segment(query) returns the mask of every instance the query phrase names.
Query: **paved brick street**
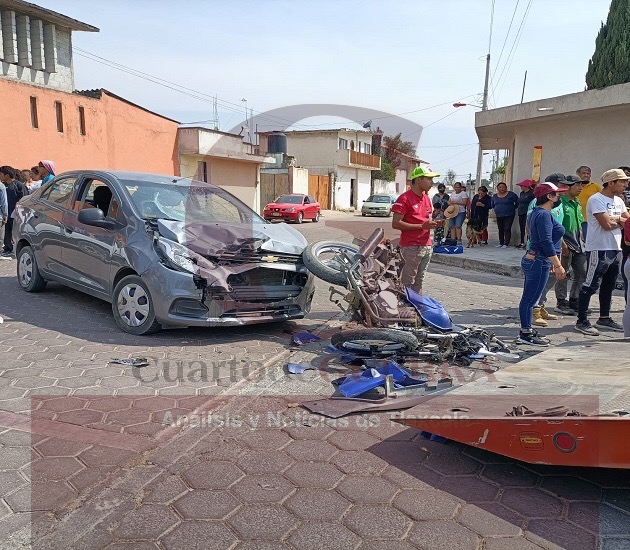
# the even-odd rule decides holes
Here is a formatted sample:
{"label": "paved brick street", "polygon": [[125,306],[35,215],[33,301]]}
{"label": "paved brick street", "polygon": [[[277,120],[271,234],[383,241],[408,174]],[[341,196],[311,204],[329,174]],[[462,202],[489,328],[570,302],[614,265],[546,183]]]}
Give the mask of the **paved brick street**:
{"label": "paved brick street", "polygon": [[[134,337],[118,331],[107,304],[53,284],[42,294],[25,294],[16,286],[14,261],[0,262],[0,354],[0,446],[0,540],[5,548],[26,548],[32,534],[34,548],[345,548],[508,549],[551,548],[616,550],[630,547],[630,475],[625,471],[532,466],[450,442],[445,444],[423,439],[417,432],[390,422],[387,414],[359,415],[331,422],[305,412],[298,403],[332,393],[331,381],[346,368],[321,363],[322,342],[299,348],[290,345],[292,329],[326,332],[341,325],[339,311],[328,300],[328,284],[319,281],[312,313],[301,322],[230,329],[170,331],[147,337]],[[426,290],[445,303],[456,322],[488,327],[507,339],[516,336],[521,280],[432,264]],[[332,213],[317,224],[297,226],[310,241],[321,239],[352,240],[352,234],[366,236],[378,224],[388,227],[392,221]],[[555,343],[589,340],[571,329],[575,318],[563,317],[545,331]],[[460,383],[492,373],[497,364],[489,362],[452,372]],[[296,377],[287,375],[284,366],[289,359],[316,363],[321,369]],[[141,369],[107,363],[114,357],[148,356],[151,365]],[[619,317],[623,301],[615,295],[612,316]]]}

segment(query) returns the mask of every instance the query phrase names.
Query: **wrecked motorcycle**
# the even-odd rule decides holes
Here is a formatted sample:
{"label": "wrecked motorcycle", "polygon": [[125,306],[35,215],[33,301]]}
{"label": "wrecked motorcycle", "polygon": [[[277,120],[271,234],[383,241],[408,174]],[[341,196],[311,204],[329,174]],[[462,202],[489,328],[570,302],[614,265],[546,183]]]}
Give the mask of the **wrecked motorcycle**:
{"label": "wrecked motorcycle", "polygon": [[[409,355],[439,361],[455,359],[468,365],[472,359],[493,356],[509,361],[521,359],[518,355],[512,353],[506,344],[485,330],[454,325],[447,311],[439,301],[404,286],[399,279],[403,263],[400,249],[384,238],[384,230],[378,227],[360,247],[346,243],[322,241],[311,244],[304,250],[303,260],[307,268],[316,276],[333,284],[347,287],[345,293],[334,287],[330,286],[330,299],[342,309],[352,321],[361,324],[361,328],[340,331],[332,336],[331,344],[338,349],[361,354],[380,355]],[[342,300],[349,304],[344,307]]]}

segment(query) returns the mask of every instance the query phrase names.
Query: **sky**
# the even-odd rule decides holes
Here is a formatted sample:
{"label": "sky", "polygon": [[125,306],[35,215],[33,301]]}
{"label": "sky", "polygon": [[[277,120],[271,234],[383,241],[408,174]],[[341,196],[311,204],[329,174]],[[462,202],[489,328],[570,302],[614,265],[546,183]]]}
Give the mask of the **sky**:
{"label": "sky", "polygon": [[[474,128],[474,112],[482,100],[486,56],[490,47],[490,108],[520,103],[526,70],[525,102],[583,91],[588,61],[593,54],[596,34],[608,15],[609,0],[364,0],[358,3],[345,0],[109,0],[102,2],[79,0],[33,0],[38,4],[100,28],[100,33],[73,32],[75,83],[77,89],[104,88],[156,112],[183,122],[214,121],[213,97],[217,97],[219,128],[226,132],[245,124],[245,107],[252,109],[260,131],[283,129],[288,123],[279,113],[265,115],[268,111],[301,104],[347,105],[384,112],[371,123],[391,135],[400,131],[418,146],[418,156],[427,161],[435,172],[455,171],[461,180],[476,172],[477,140]],[[360,128],[355,122],[323,114],[298,121],[292,129],[309,129],[341,127]],[[113,62],[146,74],[143,79],[111,66]],[[414,134],[392,114],[425,128]],[[484,156],[484,178],[491,169],[491,154]],[[466,107],[453,108],[453,102],[469,103]]]}

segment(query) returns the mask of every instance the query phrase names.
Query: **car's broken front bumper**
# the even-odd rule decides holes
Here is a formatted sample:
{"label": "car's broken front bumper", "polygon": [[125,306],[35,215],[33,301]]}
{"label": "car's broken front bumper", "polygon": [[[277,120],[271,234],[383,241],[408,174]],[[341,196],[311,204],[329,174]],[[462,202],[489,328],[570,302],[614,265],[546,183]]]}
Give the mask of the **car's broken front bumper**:
{"label": "car's broken front bumper", "polygon": [[247,271],[238,273],[229,290],[214,284],[206,278],[170,269],[162,264],[155,264],[141,275],[150,291],[157,320],[165,328],[193,326],[236,326],[289,320],[302,318],[309,312],[314,292],[314,283],[313,276],[304,270],[298,284],[277,284],[281,283],[270,268],[267,279],[262,267],[255,267],[249,279]]}

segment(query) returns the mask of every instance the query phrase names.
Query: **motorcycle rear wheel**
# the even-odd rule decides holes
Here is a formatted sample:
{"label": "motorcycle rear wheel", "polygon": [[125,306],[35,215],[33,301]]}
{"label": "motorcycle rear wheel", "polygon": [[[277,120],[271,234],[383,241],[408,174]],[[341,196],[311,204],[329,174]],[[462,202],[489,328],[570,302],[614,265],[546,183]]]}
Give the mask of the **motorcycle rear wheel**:
{"label": "motorcycle rear wheel", "polygon": [[331,338],[331,342],[334,347],[343,351],[368,352],[377,352],[379,353],[405,350],[414,351],[419,345],[417,338],[411,333],[394,329],[380,328],[365,328],[363,329],[348,330],[335,333]]}

